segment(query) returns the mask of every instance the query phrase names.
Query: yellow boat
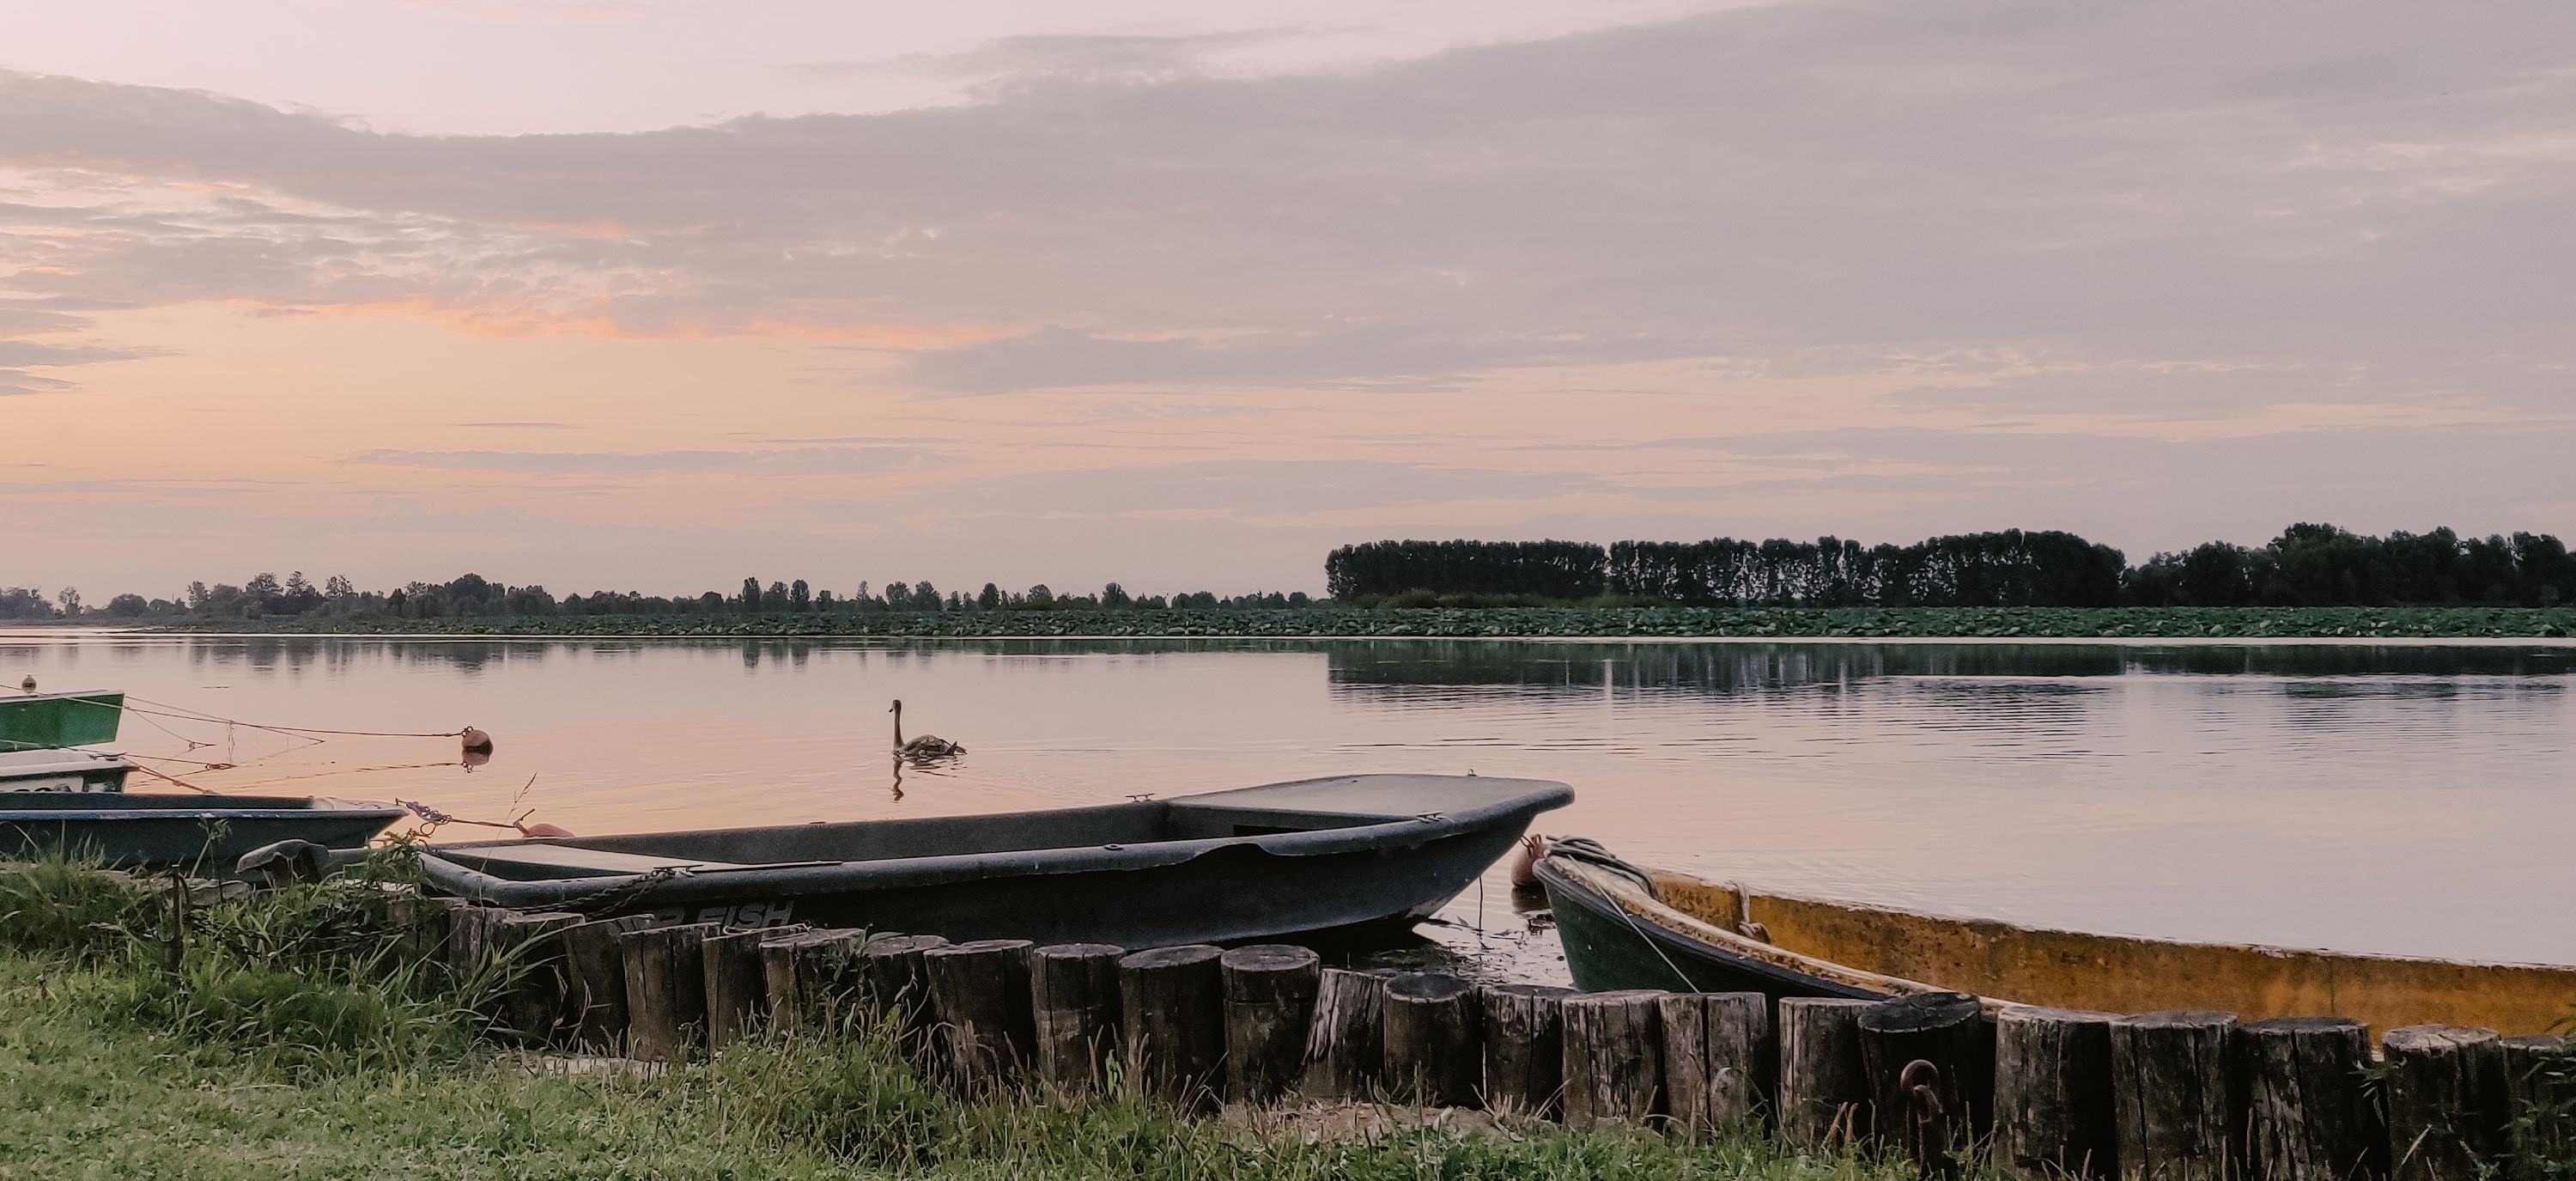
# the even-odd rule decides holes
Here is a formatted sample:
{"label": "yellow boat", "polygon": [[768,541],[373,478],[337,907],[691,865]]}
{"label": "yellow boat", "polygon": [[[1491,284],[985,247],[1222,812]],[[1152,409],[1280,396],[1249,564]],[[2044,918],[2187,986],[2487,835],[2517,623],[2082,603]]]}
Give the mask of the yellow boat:
{"label": "yellow boat", "polygon": [[1878,998],[1932,990],[1979,995],[1992,1008],[2017,1003],[2124,1013],[2182,1009],[2221,1010],[2248,1021],[2285,1016],[2339,1016],[2363,1020],[2377,1031],[2417,1024],[2484,1027],[2509,1036],[2566,1031],[2576,1015],[2576,967],[2479,963],[2151,939],[2028,928],[1991,920],[1951,918],[1748,890],[1671,871],[1626,865],[1587,842],[1568,842],[1538,864],[1576,985],[1588,991],[1636,988]]}

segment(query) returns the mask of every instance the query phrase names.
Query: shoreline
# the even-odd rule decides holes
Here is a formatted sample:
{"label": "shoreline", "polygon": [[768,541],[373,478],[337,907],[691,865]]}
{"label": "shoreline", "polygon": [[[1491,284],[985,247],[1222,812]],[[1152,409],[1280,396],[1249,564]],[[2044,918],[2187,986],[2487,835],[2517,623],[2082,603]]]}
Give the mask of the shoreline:
{"label": "shoreline", "polygon": [[402,642],[636,640],[947,642],[1072,641],[1356,642],[1450,640],[1612,644],[1992,644],[2158,646],[2327,645],[2515,645],[2576,648],[2576,607],[2059,607],[1973,608],[1560,606],[1372,609],[1314,608],[1171,611],[882,612],[744,616],[544,615],[426,619],[291,617],[248,620],[15,621],[0,625],[0,642],[13,635],[31,638],[368,638]]}
{"label": "shoreline", "polygon": [[832,643],[853,646],[898,644],[1178,642],[1365,643],[1444,642],[1660,646],[1719,645],[2157,647],[2530,647],[2576,650],[2576,636],[2121,636],[1950,636],[1724,635],[1698,636],[1603,634],[1591,635],[1435,635],[1396,633],[1298,634],[1264,633],[872,634],[868,633],[504,632],[240,631],[165,628],[29,629],[28,637],[41,640],[115,639],[124,641],[204,639],[265,640],[364,640],[409,643],[539,643],[639,641]]}

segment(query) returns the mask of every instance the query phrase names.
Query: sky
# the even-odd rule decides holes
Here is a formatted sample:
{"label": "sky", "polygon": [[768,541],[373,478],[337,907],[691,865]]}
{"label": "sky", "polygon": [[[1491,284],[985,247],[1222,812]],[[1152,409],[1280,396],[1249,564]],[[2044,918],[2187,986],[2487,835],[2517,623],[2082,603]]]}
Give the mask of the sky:
{"label": "sky", "polygon": [[172,596],[187,582],[296,570],[380,587],[472,571],[515,584],[693,593],[744,578],[1093,590],[1319,590],[1330,547],[1384,537],[1655,539],[1837,535],[1873,543],[2003,527],[2072,529],[2140,558],[2217,537],[2256,543],[2288,524],[2576,532],[2576,6],[2559,3],[2070,5],[2046,0],[1679,2],[960,3],[0,2],[0,584]]}

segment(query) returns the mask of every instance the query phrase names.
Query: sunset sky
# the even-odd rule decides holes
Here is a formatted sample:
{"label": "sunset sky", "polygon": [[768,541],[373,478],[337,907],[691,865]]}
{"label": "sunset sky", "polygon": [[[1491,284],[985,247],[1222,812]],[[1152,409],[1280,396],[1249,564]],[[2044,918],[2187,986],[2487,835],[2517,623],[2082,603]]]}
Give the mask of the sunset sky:
{"label": "sunset sky", "polygon": [[1848,536],[1872,542],[2006,526],[2071,529],[2143,556],[2215,537],[2254,542],[2301,518],[2367,529],[2576,530],[2576,4],[1673,2],[971,3],[145,3],[11,4],[0,85],[0,584],[172,596],[188,581],[296,569],[376,587],[467,572],[566,591],[693,592],[759,578],[1087,588],[1317,591],[1330,546],[1383,537]]}

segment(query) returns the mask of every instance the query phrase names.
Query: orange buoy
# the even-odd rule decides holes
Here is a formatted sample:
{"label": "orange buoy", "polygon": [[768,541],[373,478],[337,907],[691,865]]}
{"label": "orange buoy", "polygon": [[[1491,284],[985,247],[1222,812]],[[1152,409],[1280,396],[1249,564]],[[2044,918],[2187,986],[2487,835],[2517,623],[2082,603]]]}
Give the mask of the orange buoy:
{"label": "orange buoy", "polygon": [[569,830],[547,823],[517,825],[523,837],[534,838],[569,838],[575,835]]}
{"label": "orange buoy", "polygon": [[1548,854],[1548,844],[1546,838],[1538,834],[1527,834],[1521,840],[1509,871],[1511,884],[1514,889],[1535,889],[1539,884],[1535,874],[1535,865]]}
{"label": "orange buoy", "polygon": [[493,749],[493,741],[487,733],[469,725],[461,731],[462,748],[465,753],[474,754],[490,754]]}

